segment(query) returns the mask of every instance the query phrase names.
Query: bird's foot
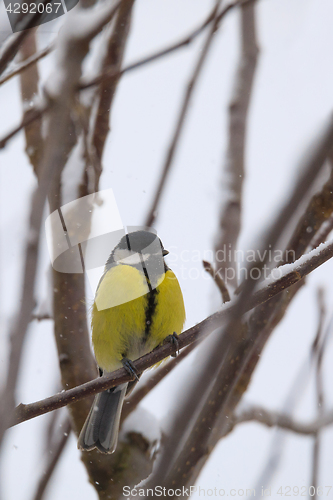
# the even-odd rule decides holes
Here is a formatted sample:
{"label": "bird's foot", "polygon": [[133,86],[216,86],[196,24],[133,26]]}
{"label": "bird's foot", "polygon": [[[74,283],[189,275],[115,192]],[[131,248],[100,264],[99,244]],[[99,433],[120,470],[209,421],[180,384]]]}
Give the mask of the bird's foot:
{"label": "bird's foot", "polygon": [[174,353],[170,355],[175,358],[176,358],[179,353],[179,336],[178,336],[175,331],[173,334],[168,336],[165,338],[163,343],[171,343],[174,347]]}
{"label": "bird's foot", "polygon": [[139,381],[139,375],[135,367],[134,368],[133,362],[129,359],[124,357],[122,360],[122,364],[128,373],[138,381]]}

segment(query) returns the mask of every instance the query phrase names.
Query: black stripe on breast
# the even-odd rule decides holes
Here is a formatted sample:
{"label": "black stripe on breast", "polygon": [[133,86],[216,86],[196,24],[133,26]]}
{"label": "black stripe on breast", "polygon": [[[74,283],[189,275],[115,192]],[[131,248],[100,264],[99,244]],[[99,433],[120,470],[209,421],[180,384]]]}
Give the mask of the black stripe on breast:
{"label": "black stripe on breast", "polygon": [[147,295],[147,299],[148,299],[145,313],[146,313],[145,319],[146,323],[145,330],[145,339],[147,339],[150,333],[151,329],[151,327],[157,304],[157,300],[158,290],[155,288],[150,291]]}

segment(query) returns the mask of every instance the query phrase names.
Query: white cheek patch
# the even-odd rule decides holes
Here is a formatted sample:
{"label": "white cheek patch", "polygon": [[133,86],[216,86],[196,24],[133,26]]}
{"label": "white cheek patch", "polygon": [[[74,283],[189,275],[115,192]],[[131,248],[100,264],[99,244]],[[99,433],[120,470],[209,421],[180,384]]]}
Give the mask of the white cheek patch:
{"label": "white cheek patch", "polygon": [[119,249],[115,251],[114,256],[114,260],[118,263],[124,264],[127,265],[136,265],[141,263],[143,258],[144,261],[147,261],[151,255],[147,254],[134,253],[128,250],[124,249]]}
{"label": "white cheek patch", "polygon": [[129,256],[118,261],[119,263],[123,264],[132,265],[136,265],[141,263],[143,258],[144,261],[148,260],[149,256],[149,254],[142,254],[136,253]]}

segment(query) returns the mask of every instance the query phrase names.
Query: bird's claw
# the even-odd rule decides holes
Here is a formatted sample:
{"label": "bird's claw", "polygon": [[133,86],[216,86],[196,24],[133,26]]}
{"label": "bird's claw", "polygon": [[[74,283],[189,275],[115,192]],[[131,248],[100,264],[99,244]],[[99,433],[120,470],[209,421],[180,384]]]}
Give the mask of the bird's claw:
{"label": "bird's claw", "polygon": [[131,360],[127,358],[123,358],[122,360],[122,364],[128,373],[138,381],[139,381],[139,377],[138,373]]}
{"label": "bird's claw", "polygon": [[175,358],[176,358],[179,353],[179,336],[178,336],[175,331],[173,334],[168,336],[164,339],[164,343],[171,343],[174,347],[174,353],[170,355]]}

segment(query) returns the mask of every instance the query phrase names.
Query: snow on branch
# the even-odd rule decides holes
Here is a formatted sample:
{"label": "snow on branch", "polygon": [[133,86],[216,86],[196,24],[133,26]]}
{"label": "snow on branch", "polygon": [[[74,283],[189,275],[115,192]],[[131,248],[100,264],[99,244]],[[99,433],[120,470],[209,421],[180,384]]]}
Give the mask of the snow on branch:
{"label": "snow on branch", "polygon": [[[265,302],[299,281],[315,269],[333,257],[333,242],[328,242],[311,251],[292,264],[287,264],[276,269],[279,273],[279,277],[274,280],[273,276],[274,272],[263,282],[258,289],[248,300],[246,309],[249,310]],[[16,409],[11,424],[14,425],[62,407],[130,380],[132,378],[123,367],[104,377],[99,378],[37,402],[29,404],[20,404]],[[179,348],[181,349],[196,341],[201,340],[220,326],[229,315],[234,312],[238,304],[238,297],[225,305],[217,312],[181,334],[179,338]],[[133,363],[138,374],[174,353],[174,346],[170,344],[163,344]]]}

